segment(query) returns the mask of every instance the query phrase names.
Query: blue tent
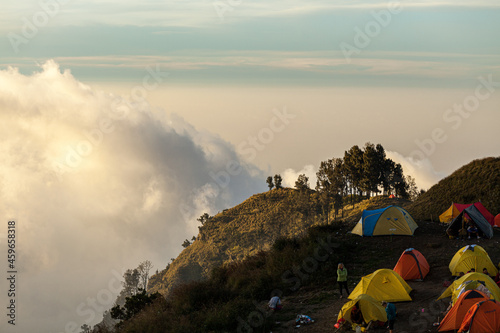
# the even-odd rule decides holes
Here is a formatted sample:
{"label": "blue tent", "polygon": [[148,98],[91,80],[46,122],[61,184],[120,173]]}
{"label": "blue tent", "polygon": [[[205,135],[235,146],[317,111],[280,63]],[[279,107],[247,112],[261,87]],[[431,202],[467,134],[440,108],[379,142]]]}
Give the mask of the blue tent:
{"label": "blue tent", "polygon": [[404,209],[398,206],[389,206],[384,208],[375,210],[364,210],[362,214],[361,218],[352,231],[353,234],[357,234],[361,236],[392,235],[412,235],[418,226],[409,213]]}

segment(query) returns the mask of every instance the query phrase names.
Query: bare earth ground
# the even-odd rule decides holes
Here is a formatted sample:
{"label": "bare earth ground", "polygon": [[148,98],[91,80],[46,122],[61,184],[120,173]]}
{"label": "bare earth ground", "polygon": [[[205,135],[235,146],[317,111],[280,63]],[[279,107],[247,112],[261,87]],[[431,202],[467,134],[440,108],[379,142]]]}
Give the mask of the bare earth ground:
{"label": "bare earth ground", "polygon": [[[432,325],[443,318],[441,312],[445,310],[448,305],[450,299],[435,301],[445,289],[443,283],[452,279],[448,266],[451,259],[457,250],[468,244],[478,244],[485,248],[495,265],[500,261],[500,231],[495,229],[495,236],[489,240],[449,240],[445,234],[445,226],[439,223],[418,221],[419,226],[413,237],[402,236],[396,237],[359,237],[359,242],[367,242],[374,253],[381,247],[390,248],[389,254],[382,262],[379,267],[374,267],[372,271],[363,272],[357,276],[353,276],[350,272],[349,283],[350,292],[363,275],[367,275],[380,268],[393,268],[403,251],[411,247],[420,251],[426,258],[430,266],[430,271],[423,282],[407,281],[413,290],[410,294],[413,302],[401,302],[395,303],[398,314],[394,332],[437,332],[437,328]],[[311,332],[335,332],[334,325],[341,307],[345,304],[347,298],[340,299],[335,275],[321,285],[304,287],[294,294],[283,298],[283,311],[276,315],[281,324],[273,328],[272,332],[288,332],[292,331]],[[316,321],[308,326],[303,325],[299,328],[295,328],[295,318],[297,314],[306,314]],[[348,272],[356,271],[356,262],[345,263]],[[383,329],[369,331],[378,332],[384,332],[389,330]],[[344,234],[350,230],[347,226]],[[350,234],[345,237],[356,237]]]}

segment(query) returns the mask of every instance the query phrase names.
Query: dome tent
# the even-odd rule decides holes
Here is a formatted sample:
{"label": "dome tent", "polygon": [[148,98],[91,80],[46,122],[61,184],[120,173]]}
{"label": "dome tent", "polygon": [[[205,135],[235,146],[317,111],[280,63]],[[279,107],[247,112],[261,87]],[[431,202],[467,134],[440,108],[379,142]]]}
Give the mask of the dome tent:
{"label": "dome tent", "polygon": [[459,329],[459,332],[478,333],[496,333],[500,332],[500,304],[493,300],[488,300],[476,303],[469,309]]}
{"label": "dome tent", "polygon": [[500,289],[494,281],[490,277],[478,272],[471,272],[473,273],[468,273],[453,282],[442,294],[437,300],[452,296],[452,304],[457,300],[459,295],[467,285],[469,285],[471,281],[477,281],[487,288],[487,289],[495,300],[500,300]]}
{"label": "dome tent", "polygon": [[466,273],[467,272],[474,268],[476,272],[482,272],[485,267],[487,269],[490,276],[494,276],[499,272],[495,266],[486,251],[481,246],[474,244],[463,247],[455,253],[449,265],[449,269],[453,276],[458,276],[460,272]]}
{"label": "dome tent", "polygon": [[475,290],[468,290],[461,295],[453,306],[440,323],[438,330],[439,332],[455,330],[458,330],[461,325],[466,314],[472,305],[480,301],[487,300],[490,298],[487,295],[479,291]]}
{"label": "dome tent", "polygon": [[404,251],[393,270],[401,276],[405,280],[423,280],[430,270],[430,266],[424,256],[418,251],[412,248],[409,248]]}
{"label": "dome tent", "polygon": [[366,276],[362,277],[360,282],[356,286],[349,296],[348,298],[352,300],[362,294],[367,294],[378,301],[399,302],[412,300],[409,294],[412,289],[397,273],[390,269],[380,269]]}
{"label": "dome tent", "polygon": [[375,210],[364,210],[360,219],[356,225],[352,230],[351,233],[363,236],[392,235],[413,235],[414,231],[419,227],[409,213],[404,209],[398,206],[389,206],[384,208]]}
{"label": "dome tent", "polygon": [[500,214],[497,214],[494,219],[494,222],[493,227],[500,227]]}
{"label": "dome tent", "polygon": [[343,319],[351,323],[351,311],[355,304],[358,304],[359,308],[361,311],[365,323],[372,321],[378,321],[387,322],[387,317],[385,308],[381,306],[380,302],[370,296],[366,294],[359,294],[355,299],[351,300],[344,304],[344,305],[339,313],[337,321]]}

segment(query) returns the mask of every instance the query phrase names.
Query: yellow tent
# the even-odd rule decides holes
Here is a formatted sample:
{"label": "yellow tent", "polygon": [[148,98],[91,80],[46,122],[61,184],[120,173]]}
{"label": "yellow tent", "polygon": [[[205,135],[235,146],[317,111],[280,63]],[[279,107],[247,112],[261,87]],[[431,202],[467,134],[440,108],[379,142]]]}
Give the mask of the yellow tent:
{"label": "yellow tent", "polygon": [[483,269],[486,268],[490,276],[496,276],[498,270],[493,263],[490,258],[486,251],[481,246],[473,244],[475,245],[468,245],[462,248],[456,252],[451,261],[449,265],[449,268],[453,276],[458,276],[460,272],[466,273],[467,272],[474,268],[476,272],[483,272]]}
{"label": "yellow tent", "polygon": [[478,281],[487,288],[491,295],[495,300],[500,301],[500,289],[494,281],[490,277],[478,272],[473,272],[467,274],[456,280],[448,287],[438,299],[438,300],[444,298],[452,296],[452,303],[456,303],[455,302],[461,292],[472,286],[470,281]]}
{"label": "yellow tent", "polygon": [[461,211],[454,205],[456,204],[452,204],[446,211],[442,213],[439,217],[440,222],[447,223],[451,222],[453,219],[459,215]]}
{"label": "yellow tent", "polygon": [[353,300],[362,294],[367,294],[378,301],[398,302],[405,301],[410,301],[412,300],[409,294],[412,289],[397,273],[390,269],[380,269],[369,275],[364,276],[351,293],[348,298]]}
{"label": "yellow tent", "polygon": [[389,206],[384,208],[375,210],[364,210],[360,219],[350,233],[355,234],[362,236],[395,235],[413,235],[418,226],[409,213],[404,209],[398,206]]}
{"label": "yellow tent", "polygon": [[365,294],[361,294],[354,299],[347,302],[342,308],[338,316],[337,322],[342,318],[351,323],[351,310],[357,302],[363,316],[364,321],[368,323],[371,321],[378,321],[387,322],[387,315],[384,307],[381,306],[380,302],[376,300],[372,297]]}

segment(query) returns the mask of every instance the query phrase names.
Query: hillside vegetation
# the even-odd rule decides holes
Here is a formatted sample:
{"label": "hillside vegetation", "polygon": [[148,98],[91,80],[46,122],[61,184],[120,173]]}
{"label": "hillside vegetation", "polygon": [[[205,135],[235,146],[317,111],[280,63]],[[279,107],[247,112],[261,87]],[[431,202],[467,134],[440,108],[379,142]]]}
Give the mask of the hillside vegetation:
{"label": "hillside vegetation", "polygon": [[321,224],[325,220],[320,213],[320,208],[314,204],[314,191],[302,192],[288,188],[282,188],[255,195],[235,207],[226,210],[212,217],[199,228],[199,234],[194,242],[180,253],[180,254],[166,269],[151,277],[149,285],[149,291],[165,294],[174,286],[181,282],[197,281],[208,276],[211,269],[219,265],[241,260],[248,256],[254,255],[263,250],[267,250],[279,236],[294,237],[301,235],[311,226]]}
{"label": "hillside vegetation", "polygon": [[438,221],[439,215],[449,208],[452,203],[460,203],[465,204],[480,201],[494,216],[500,212],[500,157],[495,158],[491,157],[473,161],[457,170],[447,177],[443,179],[423,194],[413,203],[407,206],[406,208],[416,220],[429,220]]}
{"label": "hillside vegetation", "polygon": [[[212,217],[201,226],[199,236],[166,269],[151,278],[148,293],[159,291],[168,297],[158,299],[139,314],[121,324],[116,332],[234,332],[238,326],[240,331],[247,332],[250,326],[255,328],[253,332],[269,331],[275,319],[285,322],[281,328],[274,327],[273,331],[287,331],[293,327],[294,317],[299,313],[308,313],[317,319],[318,323],[302,331],[327,332],[332,330],[333,321],[343,303],[339,298],[336,283],[336,266],[339,261],[347,263],[351,282],[356,283],[363,276],[381,268],[392,268],[405,248],[412,247],[419,249],[426,257],[432,269],[425,284],[412,284],[414,301],[397,306],[402,318],[419,315],[421,308],[430,306],[442,291],[442,282],[449,277],[448,263],[454,253],[469,242],[448,239],[445,235],[445,224],[421,221],[443,212],[453,202],[468,203],[479,200],[495,215],[500,211],[498,196],[500,163],[498,157],[474,161],[456,171],[423,194],[413,203],[408,200],[378,196],[357,202],[361,197],[347,197],[335,221],[333,209],[327,217],[318,192],[310,190],[278,189],[255,195],[244,202]],[[414,237],[401,236],[361,237],[349,233],[364,209],[378,209],[389,205],[398,205],[407,209],[419,225]],[[266,302],[274,292],[288,299],[286,309],[278,318],[271,317],[265,312]],[[500,248],[496,237],[490,240],[477,240],[488,252],[496,264],[500,258]],[[408,321],[402,329],[412,331],[415,321]],[[426,324],[431,330],[434,319],[425,317]],[[93,332],[109,332],[104,328],[95,328]],[[446,307],[445,303],[438,303],[438,307]]]}
{"label": "hillside vegetation", "polygon": [[[193,244],[186,240],[184,244],[188,247],[171,263],[163,270],[150,278],[149,291],[161,293],[165,295],[176,285],[183,282],[196,281],[207,277],[213,267],[239,260],[269,248],[278,237],[296,237],[302,235],[309,227],[326,224],[333,220],[347,221],[351,218],[358,219],[362,209],[370,209],[369,205],[355,207],[355,203],[359,201],[363,194],[393,193],[402,198],[414,197],[416,192],[413,178],[404,176],[402,166],[386,157],[384,148],[379,144],[375,145],[368,142],[363,148],[352,146],[342,157],[334,158],[321,162],[317,174],[316,191],[309,189],[308,178],[304,175],[300,175],[296,183],[296,189],[281,189],[281,176],[268,177],[269,192],[254,195],[243,203],[205,220]],[[351,209],[346,208],[347,201],[351,203]]]}

